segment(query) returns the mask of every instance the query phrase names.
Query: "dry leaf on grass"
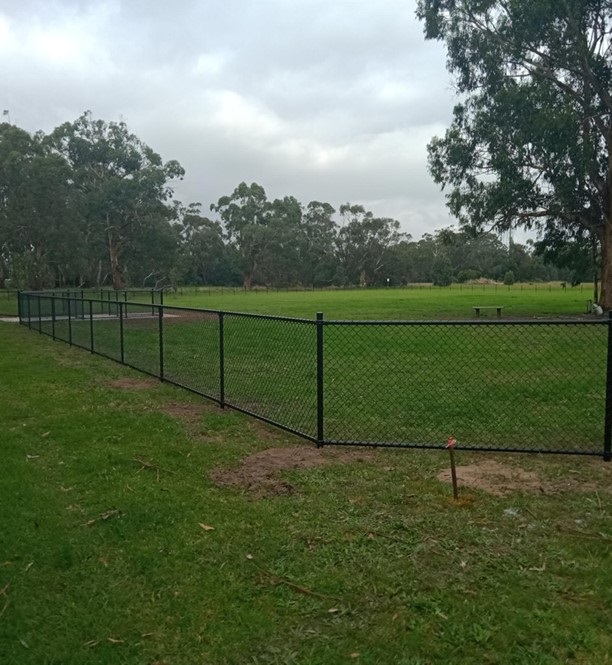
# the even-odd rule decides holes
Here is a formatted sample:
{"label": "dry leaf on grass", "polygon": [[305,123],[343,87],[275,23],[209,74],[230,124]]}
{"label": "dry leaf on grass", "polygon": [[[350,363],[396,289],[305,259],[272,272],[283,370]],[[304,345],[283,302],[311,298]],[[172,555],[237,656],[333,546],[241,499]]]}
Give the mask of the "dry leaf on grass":
{"label": "dry leaf on grass", "polygon": [[216,529],[212,526],[207,525],[203,523],[199,523],[200,528],[204,530],[205,531],[211,531]]}
{"label": "dry leaf on grass", "polygon": [[88,527],[93,525],[100,521],[106,521],[114,517],[120,517],[122,514],[121,510],[115,509],[111,509],[106,511],[96,518],[92,519],[82,525]]}

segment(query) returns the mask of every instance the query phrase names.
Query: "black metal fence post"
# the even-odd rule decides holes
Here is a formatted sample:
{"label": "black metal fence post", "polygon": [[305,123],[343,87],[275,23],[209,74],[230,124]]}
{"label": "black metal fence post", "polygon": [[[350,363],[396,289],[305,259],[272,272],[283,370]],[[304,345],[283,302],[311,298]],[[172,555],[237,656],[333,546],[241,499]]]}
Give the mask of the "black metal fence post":
{"label": "black metal fence post", "polygon": [[31,305],[30,303],[31,299],[29,293],[27,296],[27,312],[28,324],[28,328],[31,329]]}
{"label": "black metal fence post", "polygon": [[[125,365],[125,356],[124,333],[124,327],[123,306],[123,302],[117,301],[117,306],[119,310],[119,317],[120,339],[120,362]],[[118,291],[117,296],[118,298]]]}
{"label": "black metal fence post", "polygon": [[604,440],[603,456],[604,460],[608,462],[612,460],[612,309],[608,314],[608,326],[607,362],[606,385],[605,417]]}
{"label": "black metal fence post", "polygon": [[17,295],[17,301],[18,313],[19,323],[21,324],[23,323],[22,318],[22,297],[21,299],[22,294],[21,290],[18,290]]}
{"label": "black metal fence post", "polygon": [[90,344],[90,349],[91,353],[94,353],[94,336],[93,313],[93,300],[89,299],[89,310]]}
{"label": "black metal fence post", "polygon": [[159,306],[158,309],[159,345],[159,377],[162,382],[164,381],[164,351],[163,318],[163,306]]}
{"label": "black metal fence post", "polygon": [[323,321],[324,317],[322,312],[317,312],[316,317],[316,345],[317,385],[317,447],[322,447],[324,444],[324,378],[323,374],[324,366],[323,348],[324,349],[323,327],[324,325]]}
{"label": "black metal fence post", "polygon": [[38,296],[37,299],[38,324],[38,330],[40,334],[42,331],[42,322],[41,301],[41,296]]}
{"label": "black metal fence post", "polygon": [[71,301],[69,295],[67,299],[68,321],[68,331],[69,345],[72,345],[72,330],[71,309]]}
{"label": "black metal fence post", "polygon": [[219,401],[221,408],[225,408],[225,391],[224,348],[224,312],[221,311],[218,313],[219,317]]}
{"label": "black metal fence post", "polygon": [[51,302],[51,313],[52,333],[52,337],[54,341],[56,338],[56,332],[55,321],[56,317],[55,312],[55,299],[56,298],[52,297]]}

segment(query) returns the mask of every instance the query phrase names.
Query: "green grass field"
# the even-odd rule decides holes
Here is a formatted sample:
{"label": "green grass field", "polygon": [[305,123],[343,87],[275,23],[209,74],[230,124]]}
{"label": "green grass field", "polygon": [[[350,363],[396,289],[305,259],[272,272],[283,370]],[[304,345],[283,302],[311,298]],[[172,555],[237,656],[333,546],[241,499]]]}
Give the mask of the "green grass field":
{"label": "green grass field", "polygon": [[503,317],[510,318],[561,316],[577,316],[585,313],[587,300],[592,298],[592,286],[587,284],[564,289],[558,285],[538,284],[518,284],[510,287],[499,285],[455,285],[449,288],[432,287],[387,289],[308,291],[299,292],[254,290],[248,293],[240,289],[201,289],[197,292],[186,287],[182,294],[164,294],[165,304],[183,306],[312,318],[321,310],[328,319],[404,320],[423,319],[465,319],[474,317],[473,306],[504,306]]}
{"label": "green grass field", "polygon": [[[473,316],[472,306],[488,305],[503,306],[505,317],[575,316],[585,314],[587,301],[592,298],[592,284],[586,284],[564,289],[557,284],[517,284],[510,287],[499,285],[457,285],[447,288],[425,286],[421,287],[359,290],[295,291],[254,290],[248,293],[238,288],[183,287],[175,294],[165,294],[165,303],[172,305],[314,318],[316,311],[323,311],[328,319],[380,319],[469,318]],[[17,302],[14,294],[0,291],[0,316],[17,315]]]}
{"label": "green grass field", "polygon": [[449,486],[436,478],[449,461],[445,452],[382,450],[337,459],[326,449],[328,465],[282,471],[276,493],[214,484],[218,469],[239,469],[249,455],[288,448],[298,456],[314,448],[233,411],[224,411],[178,388],[143,379],[134,371],[11,324],[0,324],[0,421],[2,425],[3,471],[0,480],[0,661],[3,665],[142,664],[268,664],[333,665],[347,663],[415,665],[461,663],[538,664],[610,662],[612,589],[611,465],[587,458],[458,453],[460,466],[499,463],[517,476],[501,497],[462,485],[461,501],[453,503]]}

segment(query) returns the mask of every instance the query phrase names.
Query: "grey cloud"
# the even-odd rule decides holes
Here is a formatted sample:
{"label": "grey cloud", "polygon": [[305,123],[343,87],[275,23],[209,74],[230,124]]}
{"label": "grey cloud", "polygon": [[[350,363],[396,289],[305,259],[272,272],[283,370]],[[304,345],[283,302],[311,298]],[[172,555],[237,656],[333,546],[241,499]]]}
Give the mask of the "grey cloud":
{"label": "grey cloud", "polygon": [[[178,159],[187,169],[187,178],[177,186],[177,196],[186,202],[200,200],[206,207],[243,180],[261,182],[271,198],[291,194],[302,201],[327,200],[336,205],[348,201],[370,205],[375,214],[396,217],[414,235],[450,223],[443,197],[426,172],[425,144],[449,123],[453,100],[449,77],[444,68],[444,53],[438,44],[423,42],[422,29],[414,17],[414,4],[403,0],[381,0],[376,3],[311,0],[210,0],[206,2],[145,0],[46,2],[23,0],[19,3],[0,2],[0,27],[4,16],[14,41],[1,44],[0,99],[14,122],[32,131],[42,128],[46,131],[90,108],[95,116],[110,120],[125,119],[133,131],[167,159]],[[24,39],[33,44],[42,39],[40,48],[24,49]]]}

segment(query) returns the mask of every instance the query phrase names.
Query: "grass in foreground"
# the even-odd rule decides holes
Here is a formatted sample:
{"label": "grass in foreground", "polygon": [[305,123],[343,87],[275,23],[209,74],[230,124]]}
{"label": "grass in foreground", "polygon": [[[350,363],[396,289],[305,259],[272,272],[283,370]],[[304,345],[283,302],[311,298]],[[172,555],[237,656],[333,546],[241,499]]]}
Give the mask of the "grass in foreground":
{"label": "grass in foreground", "polygon": [[[478,490],[467,493],[457,506],[449,498],[450,488],[435,478],[448,461],[444,452],[379,451],[366,458],[285,474],[296,493],[256,500],[244,490],[216,486],[208,477],[213,468],[238,466],[246,455],[272,447],[303,445],[231,411],[223,412],[178,389],[154,383],[138,390],[122,388],[114,380],[140,376],[132,371],[9,324],[0,325],[0,405],[4,470],[0,483],[0,662],[8,664],[135,663],[322,664],[351,663],[609,663],[612,641],[609,630],[612,595],[610,484],[612,466],[590,459],[495,456],[505,464],[534,470],[550,486],[570,489],[494,497]],[[202,414],[186,423],[164,411],[181,412]],[[493,458],[459,453],[460,464]]]}

